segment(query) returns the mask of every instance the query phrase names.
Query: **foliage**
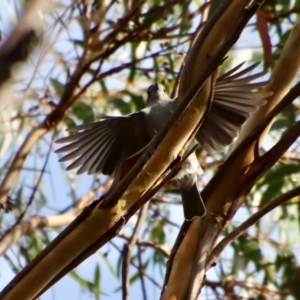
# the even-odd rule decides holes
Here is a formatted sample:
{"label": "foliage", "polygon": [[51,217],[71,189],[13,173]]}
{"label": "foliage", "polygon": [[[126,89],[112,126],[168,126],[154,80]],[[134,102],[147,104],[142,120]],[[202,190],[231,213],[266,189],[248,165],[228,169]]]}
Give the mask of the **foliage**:
{"label": "foliage", "polygon": [[[205,1],[154,1],[57,1],[49,14],[45,16],[39,44],[30,59],[14,76],[2,90],[0,99],[2,120],[0,140],[1,168],[0,178],[2,187],[12,172],[11,164],[17,158],[21,161],[20,170],[16,177],[11,179],[7,190],[1,196],[10,201],[0,213],[2,237],[9,235],[14,236],[2,249],[2,265],[10,269],[9,275],[0,277],[1,288],[34,257],[67,225],[71,222],[81,209],[105,192],[111,181],[102,175],[92,176],[85,175],[76,176],[74,171],[65,171],[65,165],[58,162],[59,156],[53,152],[57,148],[53,141],[66,134],[64,129],[78,124],[91,122],[95,118],[105,115],[127,114],[143,108],[147,86],[156,81],[164,84],[168,93],[172,94],[177,83],[177,76],[195,36],[204,24],[209,7]],[[110,241],[85,263],[67,275],[73,281],[62,279],[68,286],[53,287],[59,300],[63,292],[69,299],[76,295],[79,286],[84,298],[102,298],[117,299],[129,292],[125,284],[129,277],[131,299],[159,298],[165,274],[167,261],[183,220],[179,192],[172,182],[164,186],[151,201],[148,208],[141,212],[127,223],[117,237]],[[207,272],[205,285],[199,299],[300,299],[298,258],[299,248],[299,196],[276,208],[263,217],[226,248],[211,269]],[[299,1],[275,1],[266,1],[259,12],[261,22],[256,22],[257,16],[252,20],[220,69],[221,73],[241,61],[249,62],[260,60],[272,70],[280,54],[299,12]],[[298,186],[300,182],[299,142],[295,142],[285,154],[255,185],[247,199],[220,237],[225,237],[249,217],[275,198]],[[284,132],[299,120],[299,103],[297,99],[277,116],[261,149],[263,154],[280,140]],[[228,151],[211,155],[199,150],[199,158],[205,172],[198,185],[202,189],[212,178],[226,158]],[[6,8],[1,9],[1,32],[5,32],[7,36],[14,17],[20,14],[22,2],[6,2]],[[28,149],[24,156],[25,162],[15,155],[24,148]],[[136,238],[132,238],[141,219],[141,225]],[[51,289],[40,299],[48,299],[51,294]],[[44,129],[43,134],[37,134],[36,128]],[[7,11],[11,11],[11,20],[6,15]]]}

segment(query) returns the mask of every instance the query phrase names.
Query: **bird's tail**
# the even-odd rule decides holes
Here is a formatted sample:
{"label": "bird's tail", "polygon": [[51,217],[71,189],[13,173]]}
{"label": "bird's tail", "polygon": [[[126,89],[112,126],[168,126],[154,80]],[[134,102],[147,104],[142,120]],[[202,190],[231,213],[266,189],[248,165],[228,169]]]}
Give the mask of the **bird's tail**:
{"label": "bird's tail", "polygon": [[181,188],[180,190],[182,198],[183,208],[184,212],[184,216],[187,221],[191,221],[192,220],[196,217],[203,217],[206,213],[206,209],[200,194],[197,188],[197,186],[195,182],[190,189],[186,190]]}

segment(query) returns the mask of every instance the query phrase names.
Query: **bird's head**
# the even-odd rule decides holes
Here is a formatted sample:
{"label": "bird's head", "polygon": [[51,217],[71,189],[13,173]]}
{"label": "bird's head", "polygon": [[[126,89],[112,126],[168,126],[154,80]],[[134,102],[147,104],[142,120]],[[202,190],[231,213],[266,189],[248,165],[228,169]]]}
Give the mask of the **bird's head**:
{"label": "bird's head", "polygon": [[166,93],[165,88],[162,84],[156,83],[151,85],[150,86],[147,90],[148,97],[147,98],[147,106],[150,106],[157,103],[161,101],[169,101],[171,100],[167,94]]}

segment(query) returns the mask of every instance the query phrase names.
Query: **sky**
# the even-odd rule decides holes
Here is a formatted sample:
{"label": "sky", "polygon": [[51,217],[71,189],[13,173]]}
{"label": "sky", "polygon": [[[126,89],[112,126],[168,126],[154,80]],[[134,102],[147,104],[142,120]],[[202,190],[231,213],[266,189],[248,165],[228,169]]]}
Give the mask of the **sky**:
{"label": "sky", "polygon": [[[43,187],[47,196],[52,199],[42,211],[44,215],[51,215],[60,210],[72,205],[71,189],[65,184],[70,181],[63,177],[68,176],[72,178],[77,197],[84,196],[94,184],[94,178],[85,174],[76,177],[73,171],[65,175],[61,171],[62,164],[58,162],[59,156],[53,151],[50,154],[47,170],[48,174],[43,179]],[[119,254],[112,245],[108,244],[80,265],[76,270],[87,279],[92,281],[94,277],[95,267],[97,264],[101,266],[101,288],[105,294],[100,298],[105,299],[121,299],[120,282],[118,277],[112,273],[107,261],[113,262],[117,265]],[[41,300],[60,299],[94,299],[93,295],[83,291],[70,275],[66,276],[41,296]],[[64,81],[63,75],[55,70],[53,72],[53,62],[45,60],[34,79],[33,85],[37,87],[36,94],[26,94],[31,100],[30,105],[34,105],[39,97],[44,88],[45,84],[41,79],[47,74],[51,74],[50,77]],[[252,51],[247,47],[259,44],[257,36],[250,30],[246,30],[239,41],[238,50],[234,52],[234,65],[247,60],[252,57]],[[12,25],[12,21],[16,22],[19,18],[14,14],[15,9],[12,2],[7,0],[0,2],[0,11],[7,11],[7,14],[1,14],[1,21],[0,25],[3,31],[8,33]],[[6,260],[2,257],[0,260],[0,289],[4,287],[14,276]],[[55,43],[56,50],[68,57],[73,56],[71,45],[66,41],[70,38],[62,32],[59,39]],[[33,76],[34,70],[33,66],[42,54],[40,51],[39,53],[35,55],[18,76],[25,79],[29,76]],[[43,164],[44,159],[37,155],[38,151],[36,148],[26,161],[26,166],[30,167]],[[180,206],[173,206],[170,217],[175,222],[183,218],[182,210]],[[131,299],[141,299],[140,290],[140,283],[137,282],[131,285]],[[15,135],[13,132],[7,139],[6,145],[1,148],[0,153],[3,160],[5,160],[5,155],[10,147]],[[8,103],[2,104],[1,115],[3,121],[14,110]],[[153,300],[158,298],[160,294],[160,290],[148,282],[147,288]],[[232,221],[236,224],[242,222],[247,214],[242,208]],[[75,23],[71,25],[73,38],[80,38],[81,34],[79,26]],[[175,230],[168,232],[168,244],[171,248],[177,233]],[[43,139],[44,147],[47,147],[51,143],[52,137],[52,133],[48,133]],[[131,54],[125,50],[119,54],[120,61],[130,59]],[[157,268],[153,266],[151,275],[155,278],[162,280],[162,276]],[[216,280],[217,276],[217,272],[214,268],[209,271],[207,275],[209,279]],[[123,240],[117,237],[112,242],[120,248],[122,248]],[[110,78],[109,85],[114,86],[121,82],[116,78]],[[28,173],[22,173],[21,178],[29,181],[29,187],[33,178],[26,178]],[[229,257],[233,254],[229,247],[222,255]],[[134,221],[129,221],[129,225],[125,225],[124,231],[129,230],[134,223]],[[211,172],[203,176],[204,182],[208,182]],[[18,128],[18,124],[5,124],[10,128]],[[8,251],[10,255],[17,253],[14,247]],[[46,37],[50,40],[55,34],[55,30]],[[55,230],[49,229],[53,237],[57,234]],[[145,94],[145,85],[139,89]],[[23,140],[18,140],[15,145],[20,145]],[[131,274],[135,274],[135,270],[131,268]],[[47,56],[47,59],[53,58],[55,56]],[[43,43],[47,46],[47,38]],[[18,101],[24,101],[21,96]],[[58,127],[63,131],[63,126]],[[21,260],[20,264],[26,263]],[[54,144],[53,150],[57,148]],[[279,234],[274,231],[274,235]],[[141,47],[141,52],[144,51]],[[241,271],[243,267],[241,264]]]}

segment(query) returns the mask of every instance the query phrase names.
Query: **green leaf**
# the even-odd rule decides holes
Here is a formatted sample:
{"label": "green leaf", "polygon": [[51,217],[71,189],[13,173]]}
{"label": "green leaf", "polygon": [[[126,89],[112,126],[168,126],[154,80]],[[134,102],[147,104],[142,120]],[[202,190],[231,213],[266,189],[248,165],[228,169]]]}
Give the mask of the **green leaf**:
{"label": "green leaf", "polygon": [[257,267],[261,259],[261,252],[259,246],[257,242],[253,240],[249,240],[243,245],[245,258],[247,262],[251,261],[255,262],[255,263]]}
{"label": "green leaf", "polygon": [[131,113],[130,103],[125,101],[120,98],[112,98],[114,99],[110,99],[110,103],[116,108],[124,115]]}
{"label": "green leaf", "polygon": [[72,275],[70,276],[77,281],[80,285],[89,289],[91,288],[92,284],[90,281],[86,280],[82,277],[74,270],[73,270],[68,274]]}
{"label": "green leaf", "polygon": [[64,90],[65,86],[64,88],[64,84],[61,83],[61,82],[54,78],[50,78],[50,80],[51,84],[55,91],[58,96],[61,96],[63,94]]}
{"label": "green leaf", "polygon": [[71,107],[72,111],[77,118],[81,120],[85,123],[89,123],[94,121],[94,115],[93,111],[91,107],[85,103],[80,101],[76,101]]}
{"label": "green leaf", "polygon": [[95,269],[94,276],[94,285],[96,286],[100,286],[100,269],[98,263]]}
{"label": "green leaf", "polygon": [[71,117],[66,117],[66,119],[64,121],[68,128],[71,127],[77,126],[76,125],[76,124],[73,119],[69,118]]}
{"label": "green leaf", "polygon": [[132,102],[133,102],[135,106],[135,110],[138,111],[144,108],[145,108],[145,104],[144,97],[142,96],[136,95],[132,95]]}
{"label": "green leaf", "polygon": [[261,202],[262,204],[268,202],[280,194],[283,187],[286,182],[287,177],[289,177],[294,174],[298,174],[300,171],[300,165],[295,163],[291,163],[287,164],[279,164],[274,168],[270,170],[259,184],[260,187],[266,185],[267,187],[262,197]]}

